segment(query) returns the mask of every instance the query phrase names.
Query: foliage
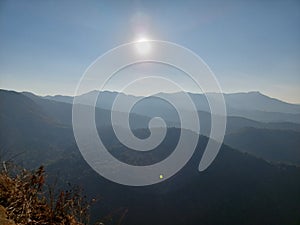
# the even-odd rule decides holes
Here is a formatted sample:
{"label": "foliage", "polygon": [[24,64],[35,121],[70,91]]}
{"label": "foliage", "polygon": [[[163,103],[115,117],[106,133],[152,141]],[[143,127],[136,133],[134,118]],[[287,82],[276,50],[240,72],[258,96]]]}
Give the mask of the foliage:
{"label": "foliage", "polygon": [[17,224],[33,225],[38,224],[46,224],[75,225],[88,224],[89,220],[89,207],[90,205],[85,196],[82,195],[82,191],[78,188],[74,187],[69,190],[59,192],[58,196],[54,196],[54,190],[50,189],[46,192],[45,181],[45,173],[43,165],[35,171],[30,171],[23,169],[19,171],[14,168],[8,172],[6,166],[0,174],[0,205],[6,208],[8,218],[12,220]]}

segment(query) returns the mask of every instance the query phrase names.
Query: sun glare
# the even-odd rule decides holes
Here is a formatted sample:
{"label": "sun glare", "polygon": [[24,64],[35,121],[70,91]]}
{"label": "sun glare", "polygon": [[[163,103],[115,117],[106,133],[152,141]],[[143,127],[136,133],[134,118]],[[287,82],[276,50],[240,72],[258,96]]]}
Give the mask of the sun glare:
{"label": "sun glare", "polygon": [[149,53],[151,50],[151,45],[149,39],[144,37],[140,37],[142,38],[138,38],[135,42],[136,42],[136,49],[139,54],[144,55],[149,54]]}
{"label": "sun glare", "polygon": [[149,39],[144,37],[140,37],[142,38],[139,38],[135,41],[138,42],[145,42],[149,41]]}

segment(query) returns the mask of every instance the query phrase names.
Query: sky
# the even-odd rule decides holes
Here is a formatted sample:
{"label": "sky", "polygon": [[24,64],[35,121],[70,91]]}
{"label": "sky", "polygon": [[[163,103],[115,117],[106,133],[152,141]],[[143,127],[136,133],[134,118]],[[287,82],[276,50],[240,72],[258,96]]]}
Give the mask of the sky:
{"label": "sky", "polygon": [[89,65],[100,56],[111,49],[125,43],[131,42],[142,36],[151,39],[174,42],[191,50],[201,57],[213,71],[223,91],[227,93],[237,92],[258,91],[270,96],[292,103],[300,103],[300,1],[272,1],[268,0],[256,1],[128,1],[80,1],[52,0],[46,1],[30,0],[26,1],[2,0],[0,4],[0,88],[21,91],[29,91],[39,95],[73,95],[79,80]]}

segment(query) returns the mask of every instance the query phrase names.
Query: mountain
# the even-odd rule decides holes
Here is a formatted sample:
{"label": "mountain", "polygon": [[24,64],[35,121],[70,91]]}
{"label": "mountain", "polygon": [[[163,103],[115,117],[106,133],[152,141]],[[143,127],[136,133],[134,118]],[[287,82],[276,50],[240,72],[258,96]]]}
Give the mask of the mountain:
{"label": "mountain", "polygon": [[[59,173],[58,185],[77,184],[84,188],[85,192],[89,197],[100,196],[101,200],[92,207],[92,220],[105,215],[114,215],[106,224],[112,223],[117,224],[125,214],[122,224],[127,225],[169,224],[176,225],[186,224],[193,225],[204,224],[208,225],[223,224],[237,225],[280,224],[299,224],[300,220],[299,214],[300,188],[300,167],[293,166],[273,164],[249,154],[242,149],[236,150],[223,144],[216,159],[208,169],[200,173],[198,166],[208,139],[201,135],[196,150],[190,161],[175,175],[164,182],[154,185],[142,187],[132,187],[120,185],[106,180],[94,172],[83,159],[75,143],[69,117],[71,116],[71,104],[58,102],[36,96],[29,93],[24,94],[1,90],[0,95],[1,110],[0,115],[0,143],[9,153],[18,152],[20,148],[26,152],[16,158],[24,164],[33,167],[45,164],[50,178]],[[122,161],[136,165],[142,165],[154,163],[168,157],[176,145],[180,132],[187,132],[188,136],[199,135],[193,132],[176,128],[168,128],[166,137],[161,145],[145,154],[138,152],[134,153],[117,140],[109,123],[110,110],[98,108],[96,114],[99,135],[113,156]],[[297,133],[298,125],[289,123],[262,123],[237,117],[229,117],[229,123],[231,131],[226,135],[231,135],[250,126],[270,127],[262,130],[267,134],[270,130],[272,138],[267,140],[276,144],[291,142],[295,137],[291,133]],[[141,138],[147,137],[149,130],[144,128],[150,118],[142,115],[133,114],[132,119],[134,134]],[[274,130],[281,133],[277,136],[272,134],[274,126],[283,128]],[[251,137],[255,142],[263,134]],[[205,122],[210,118],[202,118]],[[209,116],[208,112],[202,115]],[[91,107],[87,105],[81,107]]]}
{"label": "mountain", "polygon": [[44,113],[45,113],[53,118],[55,118],[58,122],[62,124],[71,125],[72,121],[72,117],[71,116],[72,112],[72,108],[70,103],[66,103],[57,101],[53,101],[46,99],[40,97],[29,92],[23,92],[22,94],[27,97],[34,101],[39,107],[43,109]]}
{"label": "mountain", "polygon": [[7,160],[19,155],[16,160],[20,159],[27,165],[36,165],[42,158],[44,163],[53,159],[57,159],[58,154],[56,153],[63,151],[73,137],[71,127],[69,127],[59,123],[57,119],[48,115],[41,106],[31,99],[17,92],[0,90],[0,103],[1,107],[0,114],[0,130],[1,156],[2,160]]}
{"label": "mountain", "polygon": [[[72,127],[72,103],[66,103],[57,101],[49,100],[51,99],[41,97],[27,92],[23,92],[23,94],[32,100],[43,109],[45,113],[54,118],[61,123]],[[95,114],[97,126],[102,127],[106,127],[111,125],[110,120],[111,111],[107,109],[97,107]],[[130,123],[134,129],[145,128],[147,123],[151,118],[133,113],[130,113]],[[88,104],[86,105],[82,105],[82,107],[92,107]],[[121,114],[123,113],[119,112]]]}
{"label": "mountain", "polygon": [[[280,136],[281,133],[284,134],[300,132],[300,124],[287,122],[277,123],[264,123],[240,117],[228,116],[227,121],[226,135],[225,143],[233,147],[250,153],[268,160],[279,161],[289,163],[298,164],[299,146],[295,142],[294,136],[284,135]],[[33,108],[40,111],[41,116],[49,121],[53,121],[49,124],[52,126],[56,123],[60,126],[64,126],[66,130],[72,130],[71,117],[72,119],[72,104],[54,101],[37,96],[30,93],[23,93],[9,92],[2,90],[2,99],[7,99],[6,101],[11,98],[10,95],[14,95],[20,99],[11,99],[11,103],[5,107],[7,112],[13,111],[17,113],[29,111],[35,112],[27,108]],[[130,116],[130,125],[133,130],[147,128],[151,117],[160,116],[166,120],[169,127],[180,127],[180,122],[177,114],[171,108],[164,111],[154,108],[148,113],[149,117],[133,113]],[[102,108],[96,108],[96,122],[98,127],[104,127],[108,130],[112,130],[110,119],[110,111]],[[202,135],[208,136],[210,132],[210,114],[207,112],[199,111],[200,125]],[[269,144],[268,149],[262,149],[267,145],[263,141],[247,144],[254,140],[259,140],[260,130],[265,130],[266,133],[270,132],[277,132],[279,135],[268,136],[267,141]],[[152,99],[149,101],[144,101],[140,106],[135,109],[137,113],[141,109],[149,107],[147,104],[153,103]],[[248,137],[246,133],[241,132],[244,128],[248,130],[251,128],[255,128],[253,132],[257,134],[258,138],[253,134]],[[13,104],[27,100],[28,104],[23,104],[22,108],[15,110]],[[277,142],[286,143],[295,143],[293,144],[287,144],[284,149],[279,149]],[[75,142],[72,134],[68,134],[68,142],[73,143]],[[269,157],[276,150],[278,157]],[[33,112],[31,116],[32,120],[38,119]],[[14,142],[11,134],[6,140],[13,140],[9,142]],[[31,135],[36,136],[26,131],[24,137]],[[24,145],[26,139],[22,142],[18,141],[20,146]],[[19,122],[14,118],[12,124]],[[41,135],[38,130],[36,135]],[[60,132],[52,132],[56,135]],[[269,154],[263,154],[266,150]],[[20,129],[17,125],[16,130]],[[25,125],[24,130],[28,129]],[[17,107],[21,107],[20,103]],[[88,105],[81,107],[89,107]],[[288,158],[285,154],[289,154]],[[111,99],[106,101],[111,102]],[[136,135],[135,131],[132,132]],[[50,138],[53,134],[49,135]],[[34,124],[32,121],[30,124]],[[282,153],[282,159],[280,157]]]}
{"label": "mountain", "polygon": [[258,111],[269,112],[287,113],[294,114],[299,114],[300,112],[300,105],[287,103],[277,99],[273,98],[271,98],[259,92],[246,92],[248,93],[243,93],[225,94],[226,103],[232,108],[237,109]]}
{"label": "mountain", "polygon": [[[227,116],[226,134],[234,133],[239,131],[240,129],[250,127],[261,129],[280,130],[288,130],[300,132],[300,124],[296,123],[288,122],[262,122],[237,116]],[[210,131],[211,127],[211,121],[210,123],[211,118],[210,114],[208,112],[198,111],[198,115],[200,119],[200,126],[201,134],[206,135],[204,136],[209,136]],[[172,120],[172,116],[168,116],[168,120]],[[176,127],[180,127],[179,123],[175,123]]]}
{"label": "mountain", "polygon": [[[147,225],[156,224],[175,225],[188,224],[192,225],[205,224],[228,224],[232,225],[249,224],[297,224],[300,220],[298,212],[300,208],[298,203],[300,199],[300,169],[292,166],[270,164],[265,161],[235,150],[227,146],[223,145],[218,156],[211,166],[205,171],[200,173],[197,168],[208,139],[201,136],[197,148],[191,160],[178,173],[168,180],[156,185],[141,187],[131,187],[115,184],[103,178],[90,169],[88,165],[79,157],[66,158],[51,165],[47,169],[53,173],[58,172],[69,182],[75,183],[83,187],[91,196],[96,196],[100,193],[101,201],[94,205],[92,219],[100,215],[113,214],[113,210],[120,209],[127,213],[122,224],[127,225]],[[119,160],[134,162],[131,153],[127,153],[125,148],[117,145],[110,150],[115,153]],[[171,137],[159,151],[167,150],[173,147],[174,141]],[[179,135],[179,129],[174,128],[168,130],[170,137]],[[149,157],[141,158],[137,156],[139,160],[146,164],[154,158]],[[163,157],[159,153],[156,157]]]}
{"label": "mountain", "polygon": [[300,115],[299,113],[295,114],[287,113],[273,112],[257,111],[253,110],[229,109],[228,111],[228,115],[234,116],[238,116],[254,120],[264,122],[283,122],[300,123]]}
{"label": "mountain", "polygon": [[251,127],[246,127],[236,132],[232,133],[226,135],[224,142],[234,148],[262,158],[271,161],[285,163],[291,163],[300,165],[300,132],[293,131],[289,130],[281,130],[259,129]]}
{"label": "mountain", "polygon": [[[271,98],[258,92],[250,92],[246,93],[224,94],[226,105],[228,115],[242,117],[263,122],[285,122],[300,123],[300,105],[287,103],[277,99]],[[141,106],[136,109],[135,113],[147,116],[151,113],[153,109],[162,113],[171,110],[172,106],[157,98],[166,97],[176,100],[179,96],[185,94],[181,92],[176,93],[160,93],[151,97],[148,97],[139,103],[137,103]],[[133,99],[137,98],[136,96],[128,95],[121,93],[105,91],[101,92],[93,91],[82,95],[78,97],[88,104],[86,105],[91,105],[91,99],[98,95],[102,97],[96,102],[98,107],[106,109],[111,109],[114,100],[119,93],[123,99]],[[205,95],[201,94],[188,93],[194,102],[198,111],[211,112],[207,101]],[[72,102],[72,97],[66,96],[48,96],[45,98],[57,101],[69,103]],[[120,103],[124,106],[127,104],[126,100]],[[209,94],[213,97],[213,93]],[[180,108],[180,102],[178,106]]]}
{"label": "mountain", "polygon": [[[44,99],[55,100],[55,101],[67,103],[72,104],[73,100],[73,97],[69,96],[58,95],[52,96],[48,95],[44,97]],[[25,94],[29,94],[29,95],[32,93],[24,92],[22,93]]]}
{"label": "mountain", "polygon": [[[143,124],[143,126],[136,126],[136,128],[147,128],[147,123],[152,117],[160,116],[165,119],[170,126],[179,127],[180,123],[178,115],[172,106],[164,101],[157,98],[147,98],[138,103],[136,107],[134,107],[131,114],[133,115],[132,120],[137,120],[136,117],[139,117],[137,124]],[[234,132],[244,127],[250,127],[271,129],[288,130],[300,131],[300,124],[289,122],[261,122],[237,116],[227,116],[227,128],[226,132],[229,133]],[[28,93],[22,93],[29,97],[42,107],[49,114],[58,120],[63,123],[71,124],[71,116],[72,106],[68,103],[64,103],[54,100],[45,99],[45,98]],[[105,115],[104,117],[110,120],[108,114],[114,100],[118,93],[116,92],[103,92],[103,95],[97,105],[99,109],[103,110]],[[209,135],[210,129],[210,113],[203,111],[198,111],[201,125],[201,134],[205,135]],[[91,95],[95,96],[100,93],[95,91],[85,94],[84,98],[90,99]],[[127,98],[135,98],[132,96],[123,95]],[[122,102],[125,106],[126,101]],[[56,97],[52,97],[51,99],[56,99]],[[148,107],[152,107],[151,111]],[[176,98],[176,93],[173,97]]]}

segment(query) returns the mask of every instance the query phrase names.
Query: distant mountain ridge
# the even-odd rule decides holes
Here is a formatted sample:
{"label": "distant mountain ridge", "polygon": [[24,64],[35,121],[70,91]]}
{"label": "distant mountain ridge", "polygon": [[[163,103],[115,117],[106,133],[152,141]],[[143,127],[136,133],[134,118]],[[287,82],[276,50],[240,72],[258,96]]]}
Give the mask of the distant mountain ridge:
{"label": "distant mountain ridge", "polygon": [[[54,137],[57,135],[65,136],[60,131],[67,132],[69,140],[75,141],[72,132],[68,133],[72,130],[72,104],[50,100],[27,92],[23,93],[1,90],[0,93],[0,105],[4,108],[0,112],[0,119],[1,129],[6,129],[6,132],[2,132],[2,143],[6,143],[9,139],[11,144],[15,149],[19,146],[26,145],[26,137],[30,136],[43,137]],[[226,132],[225,143],[241,151],[244,151],[271,161],[282,162],[294,164],[300,164],[299,153],[300,145],[292,139],[300,139],[300,124],[288,122],[261,122],[237,116],[228,116]],[[180,123],[176,114],[171,108],[166,107],[162,104],[160,108],[155,107],[149,112],[146,111],[148,102],[146,101],[140,105],[130,117],[130,124],[134,134],[138,134],[134,130],[141,129],[148,129],[148,123],[153,116],[161,116],[166,122],[168,127],[180,127]],[[96,122],[98,127],[111,127],[110,114],[110,110],[96,107]],[[200,121],[201,134],[208,137],[210,133],[210,113],[198,110]],[[273,133],[265,142],[261,141],[255,141],[252,139],[259,140],[259,133],[263,130],[266,134]],[[278,149],[278,142],[288,143],[285,148]],[[273,157],[272,152],[272,148],[277,149],[277,156]],[[31,129],[36,124],[43,132],[37,131],[37,129]],[[17,134],[26,130],[23,136],[17,136]],[[251,135],[245,132],[245,130],[252,130]],[[58,142],[56,148],[62,148],[58,146],[63,142]],[[65,127],[64,130],[58,130],[58,127]],[[106,100],[109,104],[113,98]],[[287,134],[289,133],[293,134],[292,136],[280,134]],[[150,105],[154,100],[150,98]],[[31,130],[38,133],[30,133]],[[37,139],[37,141],[42,141],[42,139]],[[263,148],[268,145],[268,149]],[[282,157],[279,156],[282,151]],[[41,128],[47,127],[46,130]],[[56,145],[53,141],[52,145]]]}
{"label": "distant mountain ridge", "polygon": [[[265,122],[287,122],[300,123],[300,105],[296,104],[287,103],[277,99],[271,98],[258,92],[250,92],[246,93],[224,94],[228,116],[238,116],[254,120]],[[119,93],[125,101],[120,104],[126,105],[126,98],[137,98],[136,96],[115,92],[105,91],[101,92],[97,91],[92,91],[79,96],[87,105],[91,105],[92,103],[91,99],[94,99],[97,95],[101,96],[98,100],[96,106],[101,108],[110,109],[115,98]],[[165,105],[161,101],[157,101],[156,98],[167,96],[169,98],[176,99],[180,95],[184,94],[182,91],[177,93],[160,93],[149,97],[145,97],[152,109],[160,110],[162,112],[170,110],[170,107]],[[203,111],[210,112],[209,104],[204,94],[200,94],[188,93],[195,104],[198,111]],[[56,101],[68,103],[72,103],[74,97],[66,96],[46,96],[44,98]],[[144,104],[136,113],[147,116],[151,116],[148,113],[152,111]],[[212,97],[215,94],[211,93]],[[142,105],[144,103],[138,103]]]}
{"label": "distant mountain ridge", "polygon": [[[300,104],[296,104],[288,103],[278,99],[267,96],[258,91],[249,91],[251,92],[223,93],[226,102],[229,106],[229,107],[238,109],[241,108],[245,110],[255,110],[267,112],[276,112],[283,113],[300,114]],[[79,95],[87,100],[92,96],[103,95],[105,99],[109,96],[114,99],[116,95],[120,94],[132,98],[141,97],[128,94],[122,92],[102,91],[98,91],[94,90],[81,95]],[[74,97],[70,96],[58,95],[51,96],[49,95],[44,97],[44,98],[52,100],[64,102],[68,103],[72,103]],[[199,101],[203,104],[204,102],[205,94],[199,94],[195,93],[187,92],[193,99],[197,99]],[[172,95],[174,96],[183,94],[183,92],[167,93],[161,92],[152,96],[159,96]],[[210,93],[208,94],[214,95],[214,93]]]}
{"label": "distant mountain ridge", "polygon": [[[250,119],[244,118],[240,116],[227,116],[227,133],[234,132],[241,128],[246,127],[251,127],[267,129],[292,130],[296,131],[300,131],[300,124],[288,122],[263,122],[257,121]],[[43,97],[37,96],[31,93],[25,92],[24,95],[32,99],[36,102],[49,114],[55,118],[63,123],[71,125],[71,118],[72,102],[70,98],[71,103],[66,103],[58,101],[46,99]],[[208,135],[210,131],[210,113],[203,111],[198,111],[199,116],[203,135]],[[175,127],[180,125],[177,121],[173,120],[174,112],[170,111],[161,113],[163,115],[169,113],[172,115],[167,115],[167,120]],[[146,109],[142,111],[136,110],[135,115],[139,115],[142,118],[143,116],[146,121],[153,117],[152,116],[151,113],[147,112],[146,113]],[[111,98],[106,100],[107,102],[106,107],[110,108],[109,104],[115,99]],[[146,128],[148,123],[144,123],[144,126],[139,128]],[[144,104],[147,106],[145,102],[138,108],[143,108]],[[105,107],[99,107],[99,109],[106,110]],[[163,106],[161,106],[164,111],[166,108]],[[156,110],[154,106],[152,111]],[[99,94],[94,92],[93,94]],[[117,95],[116,91],[114,94]],[[158,110],[160,112],[163,110]]]}
{"label": "distant mountain ridge", "polygon": [[299,114],[300,112],[300,105],[298,104],[293,104],[282,101],[275,98],[272,98],[259,92],[249,92],[247,93],[243,93],[225,94],[225,98],[229,105],[233,108],[237,108],[237,109],[241,108],[245,110],[254,110],[268,112],[275,112],[284,113]]}

